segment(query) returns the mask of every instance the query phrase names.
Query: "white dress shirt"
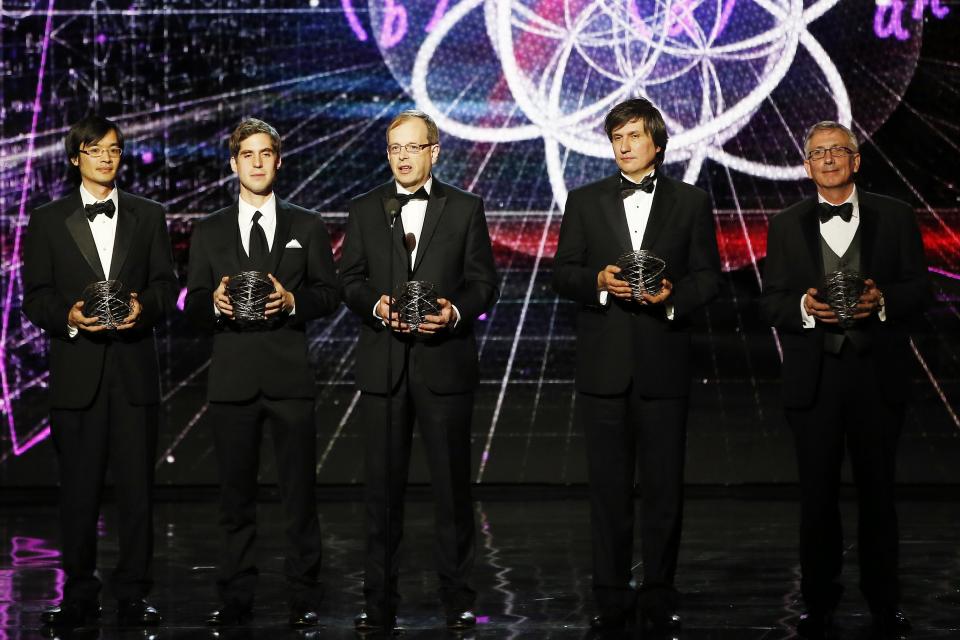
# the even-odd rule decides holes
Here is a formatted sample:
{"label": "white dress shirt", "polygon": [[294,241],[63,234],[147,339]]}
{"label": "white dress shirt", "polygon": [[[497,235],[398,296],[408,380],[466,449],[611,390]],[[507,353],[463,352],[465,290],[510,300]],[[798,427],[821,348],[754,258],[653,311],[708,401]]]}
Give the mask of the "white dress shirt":
{"label": "white dress shirt", "polygon": [[253,216],[258,210],[262,215],[259,222],[265,234],[269,250],[272,251],[276,225],[276,199],[272,192],[267,201],[260,206],[256,207],[246,202],[241,196],[238,200],[238,219],[241,241],[245,253],[249,256],[249,242],[250,232],[253,225]]}
{"label": "white dress shirt", "polygon": [[[654,182],[654,190],[648,193],[638,188],[632,193],[623,199],[623,206],[629,230],[631,246],[634,251],[640,249],[647,224],[649,219],[656,187],[656,182]],[[669,302],[665,304],[666,318],[673,321],[674,313],[674,306]],[[597,293],[601,305],[606,306],[608,299],[608,292],[604,290]],[[621,176],[630,183],[634,181],[621,172]],[[654,173],[652,171],[646,175]]]}
{"label": "white dress shirt", "polygon": [[[114,203],[115,211],[113,218],[98,214],[93,220],[88,220],[105,278],[109,279],[113,250],[118,218],[120,214],[119,207],[118,192],[115,187],[104,200],[99,200],[94,196],[81,184],[80,189],[81,200],[84,206],[110,200]],[[68,324],[68,337],[73,338],[79,333],[79,329]]]}
{"label": "white dress shirt", "polygon": [[[418,199],[411,199],[402,206],[400,216],[403,229],[405,236],[413,235],[413,247],[409,258],[411,267],[415,262],[420,243],[420,239],[424,223],[428,200]],[[456,306],[451,303],[453,314],[452,326],[455,328],[461,316]],[[395,182],[396,194],[401,195],[411,195],[415,192],[408,190]],[[379,315],[379,300],[375,303],[372,314],[386,326],[387,322]],[[432,175],[423,186],[428,195],[432,192]]]}
{"label": "white dress shirt", "polygon": [[[268,250],[272,251],[276,227],[276,198],[272,192],[268,199],[261,206],[257,207],[246,202],[242,197],[238,197],[238,214],[237,218],[243,250],[249,258],[249,242],[250,234],[253,224],[253,217],[258,210],[261,214],[259,222],[265,234],[268,246]],[[219,308],[214,303],[214,314],[218,319],[221,314]],[[295,305],[287,311],[287,315],[295,315]]]}
{"label": "white dress shirt", "polygon": [[109,200],[113,202],[115,208],[115,212],[112,218],[105,215],[98,215],[92,220],[88,220],[105,278],[109,277],[118,218],[120,214],[117,189],[115,187],[103,201],[99,200],[81,185],[80,194],[84,206]]}
{"label": "white dress shirt", "polygon": [[[852,203],[852,216],[849,221],[845,221],[837,214],[825,222],[819,222],[819,228],[820,234],[831,250],[839,256],[843,256],[849,247],[859,227],[860,215],[858,193],[855,185],[848,198],[840,204]],[[800,305],[803,328],[815,328],[816,317],[807,314],[804,302],[806,294],[801,297]],[[880,320],[884,322],[886,318],[885,309],[881,308],[878,313]],[[828,202],[823,196],[818,193],[818,204]]]}

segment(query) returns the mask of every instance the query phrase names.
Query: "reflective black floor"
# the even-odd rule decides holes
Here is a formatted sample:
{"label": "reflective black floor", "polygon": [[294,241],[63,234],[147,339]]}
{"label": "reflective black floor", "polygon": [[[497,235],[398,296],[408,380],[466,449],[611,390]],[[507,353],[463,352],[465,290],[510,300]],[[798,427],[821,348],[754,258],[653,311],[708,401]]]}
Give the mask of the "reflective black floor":
{"label": "reflective black floor", "polygon": [[[574,498],[531,501],[487,501],[476,504],[479,533],[474,585],[479,594],[477,630],[458,637],[446,631],[436,595],[436,578],[432,568],[432,506],[425,500],[412,501],[408,508],[401,585],[404,600],[400,614],[407,638],[586,638],[591,613],[588,506],[585,500]],[[216,509],[212,502],[165,503],[157,511],[156,585],[150,601],[162,611],[166,622],[155,631],[117,628],[114,602],[105,591],[102,624],[58,637],[117,639],[164,638],[256,639],[261,638],[354,638],[352,620],[361,604],[361,507],[355,501],[321,504],[325,550],[323,577],[328,592],[322,608],[322,627],[304,633],[287,629],[283,589],[281,522],[277,503],[260,504],[260,583],[254,621],[245,627],[211,631],[203,626],[204,615],[217,606],[213,582],[217,546]],[[789,499],[711,497],[688,499],[678,582],[684,597],[682,638],[749,639],[782,639],[794,637],[793,625],[800,610],[796,553],[796,505]],[[900,501],[903,608],[915,624],[909,638],[960,638],[960,554],[957,501],[948,497]],[[59,568],[55,511],[51,506],[0,506],[0,640],[41,637],[38,613],[58,600],[63,578]],[[846,593],[837,619],[838,638],[861,638],[869,617],[857,588],[854,508],[843,504],[847,534]],[[107,505],[102,521],[100,567],[110,568],[116,556],[115,513]]]}

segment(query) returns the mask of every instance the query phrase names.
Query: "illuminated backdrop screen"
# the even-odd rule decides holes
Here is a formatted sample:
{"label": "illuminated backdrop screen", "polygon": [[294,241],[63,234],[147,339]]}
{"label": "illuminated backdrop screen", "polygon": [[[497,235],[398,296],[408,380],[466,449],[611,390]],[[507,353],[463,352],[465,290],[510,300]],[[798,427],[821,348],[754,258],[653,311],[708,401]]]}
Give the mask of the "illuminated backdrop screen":
{"label": "illuminated backdrop screen", "polygon": [[[2,430],[0,434],[0,480],[7,485],[51,485],[56,476],[47,420],[45,338],[20,315],[22,235],[31,209],[70,190],[61,143],[69,124],[94,109],[119,121],[128,141],[120,185],[165,203],[182,281],[193,220],[236,199],[225,139],[243,116],[258,116],[274,124],[283,136],[283,165],[276,189],[281,196],[322,213],[339,251],[348,200],[389,178],[384,150],[384,126],[397,111],[416,106],[432,114],[442,129],[438,177],[484,196],[501,279],[501,301],[478,325],[482,377],[473,426],[474,476],[482,483],[579,483],[585,480],[583,438],[573,424],[573,306],[556,298],[548,287],[559,222],[568,190],[609,174],[614,167],[601,122],[610,106],[630,95],[648,95],[669,121],[666,172],[711,192],[726,285],[720,298],[697,317],[694,339],[698,348],[690,418],[687,477],[693,483],[791,482],[795,476],[790,440],[779,406],[778,355],[774,334],[756,316],[768,217],[812,192],[802,168],[801,138],[806,126],[830,118],[852,125],[862,141],[861,187],[908,200],[917,208],[937,299],[915,339],[914,403],[902,438],[901,481],[958,483],[960,444],[957,293],[960,289],[958,222],[960,55],[955,45],[960,6],[943,0],[543,0],[106,1],[19,0],[0,4],[2,60],[0,138],[0,209],[2,213]],[[178,314],[159,329],[164,406],[157,466],[160,483],[205,484],[217,481],[204,397],[210,342],[194,333]],[[311,356],[318,366],[318,477],[322,483],[358,483],[362,459],[352,372],[357,323],[343,308],[309,329]],[[267,441],[262,479],[276,477]],[[412,480],[428,480],[416,448]]]}

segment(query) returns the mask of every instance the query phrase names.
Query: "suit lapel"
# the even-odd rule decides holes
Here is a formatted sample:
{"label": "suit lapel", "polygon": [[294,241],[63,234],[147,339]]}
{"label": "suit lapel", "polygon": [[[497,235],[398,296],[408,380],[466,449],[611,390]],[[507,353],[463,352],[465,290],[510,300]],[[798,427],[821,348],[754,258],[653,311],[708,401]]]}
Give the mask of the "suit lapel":
{"label": "suit lapel", "polygon": [[117,279],[125,261],[134,238],[139,215],[131,199],[123,191],[118,191],[118,199],[119,205],[117,213],[117,223],[115,232],[109,279]]}
{"label": "suit lapel", "polygon": [[444,210],[446,198],[442,185],[434,178],[430,197],[426,208],[424,220],[420,235],[415,264],[413,266],[412,270],[414,273],[421,263],[436,229]]}
{"label": "suit lapel", "polygon": [[292,214],[289,210],[286,202],[278,198],[276,204],[276,224],[274,232],[273,244],[270,255],[270,273],[275,275],[290,235],[290,231],[292,224]]}
{"label": "suit lapel", "polygon": [[622,254],[633,249],[630,240],[630,233],[625,211],[619,189],[620,177],[619,173],[608,178],[601,191],[599,206],[615,235]]}
{"label": "suit lapel", "polygon": [[873,259],[877,230],[877,218],[868,194],[861,191],[858,195],[859,199],[859,215],[860,219],[859,226],[861,246],[861,272],[864,278],[874,278]]}
{"label": "suit lapel", "polygon": [[[406,249],[401,215],[398,213],[396,217],[396,221],[393,228],[392,239],[392,243],[396,252],[402,259],[406,269],[409,269],[409,254]],[[387,202],[396,195],[394,182],[391,181],[383,186],[380,193],[381,207],[385,224],[389,229],[391,222],[391,217],[387,210]]]}
{"label": "suit lapel", "polygon": [[222,214],[220,214],[217,224],[218,231],[214,234],[216,245],[210,251],[210,256],[225,256],[228,260],[228,267],[227,273],[217,275],[218,281],[215,285],[219,283],[219,278],[225,275],[232,276],[242,271],[244,267],[240,257],[243,250],[238,219],[238,204],[235,200],[232,205]]}
{"label": "suit lapel", "polygon": [[99,280],[106,279],[93,236],[86,217],[78,190],[71,197],[72,212],[66,217],[65,224],[71,236],[78,247],[85,260]]}
{"label": "suit lapel", "polygon": [[814,273],[816,274],[818,283],[822,282],[824,277],[820,229],[816,206],[817,198],[813,197],[808,201],[806,209],[801,215],[801,219],[800,223],[804,241],[810,258]]}
{"label": "suit lapel", "polygon": [[657,179],[650,211],[641,242],[641,248],[648,249],[653,247],[659,235],[668,222],[675,199],[674,187],[668,178],[659,175]]}

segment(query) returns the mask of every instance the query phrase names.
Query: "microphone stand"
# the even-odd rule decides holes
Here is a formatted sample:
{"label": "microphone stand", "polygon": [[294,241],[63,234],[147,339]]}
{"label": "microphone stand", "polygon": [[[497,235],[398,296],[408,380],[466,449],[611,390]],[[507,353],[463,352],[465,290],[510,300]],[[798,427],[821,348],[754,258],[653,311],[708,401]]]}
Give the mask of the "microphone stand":
{"label": "microphone stand", "polygon": [[387,293],[388,301],[388,309],[387,326],[388,330],[386,372],[387,382],[387,393],[385,413],[385,521],[384,525],[385,541],[384,568],[384,588],[380,614],[384,617],[384,624],[389,624],[391,628],[383,630],[386,636],[392,635],[395,622],[395,615],[391,601],[392,555],[392,446],[392,397],[393,385],[392,374],[393,370],[392,355],[393,326],[392,328],[394,278],[393,241],[394,228],[402,206],[397,198],[391,198],[384,204],[390,220],[387,234],[388,246],[388,273],[389,289]]}

